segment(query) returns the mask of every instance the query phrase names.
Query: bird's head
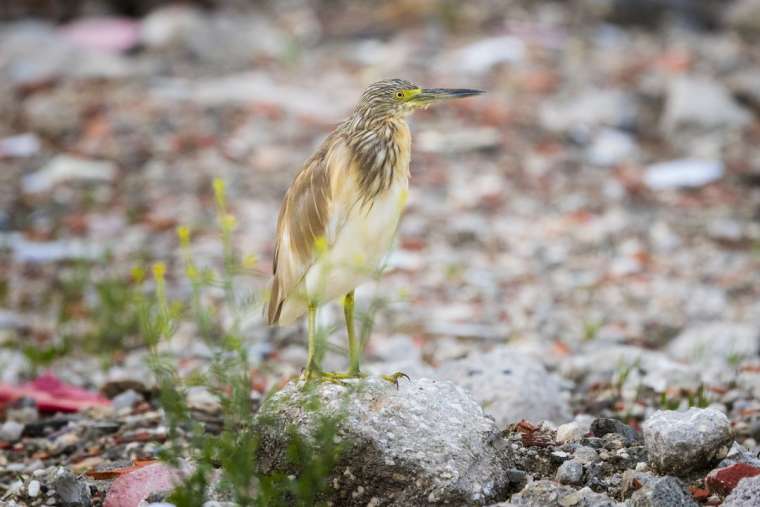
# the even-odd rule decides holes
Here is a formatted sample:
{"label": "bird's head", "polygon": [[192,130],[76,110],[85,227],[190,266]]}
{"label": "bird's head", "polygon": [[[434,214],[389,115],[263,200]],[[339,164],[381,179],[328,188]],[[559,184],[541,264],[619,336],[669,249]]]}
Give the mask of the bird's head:
{"label": "bird's head", "polygon": [[401,118],[406,116],[418,109],[425,108],[434,103],[446,100],[467,97],[483,93],[482,91],[470,89],[421,88],[412,82],[400,79],[390,79],[372,83],[363,93],[354,112],[373,119]]}

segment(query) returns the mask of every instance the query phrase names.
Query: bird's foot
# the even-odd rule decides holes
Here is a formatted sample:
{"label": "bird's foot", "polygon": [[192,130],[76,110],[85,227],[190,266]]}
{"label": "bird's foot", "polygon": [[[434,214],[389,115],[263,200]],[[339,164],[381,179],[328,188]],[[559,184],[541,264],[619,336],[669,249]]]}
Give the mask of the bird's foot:
{"label": "bird's foot", "polygon": [[387,375],[382,375],[382,378],[388,382],[394,384],[398,390],[399,384],[399,378],[406,378],[410,382],[410,377],[406,374],[402,372],[397,372]]}

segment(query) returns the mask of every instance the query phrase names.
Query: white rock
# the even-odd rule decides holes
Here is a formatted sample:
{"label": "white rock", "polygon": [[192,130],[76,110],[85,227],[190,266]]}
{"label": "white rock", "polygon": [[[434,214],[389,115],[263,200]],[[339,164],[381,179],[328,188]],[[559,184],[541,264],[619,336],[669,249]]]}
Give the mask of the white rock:
{"label": "white rock", "polygon": [[728,91],[722,84],[707,77],[695,77],[683,76],[675,79],[670,83],[666,100],[665,110],[662,121],[662,127],[672,133],[677,133],[678,129],[686,127],[693,127],[701,129],[741,128],[752,122],[752,115],[742,107],[735,102]]}
{"label": "white rock", "polygon": [[678,335],[668,346],[667,350],[675,358],[694,364],[706,365],[715,363],[735,365],[743,359],[757,356],[760,352],[760,328],[756,325],[740,323],[719,321],[695,325],[687,328]]}
{"label": "white rock", "polygon": [[27,496],[31,498],[36,498],[39,494],[40,493],[41,485],[39,481],[37,480],[32,480],[29,484],[27,488]]}
{"label": "white rock", "polygon": [[589,433],[591,424],[595,418],[589,416],[579,415],[572,422],[560,425],[557,429],[556,438],[557,442],[562,443],[576,442],[581,440],[585,435]]}
{"label": "white rock", "polygon": [[633,137],[626,133],[616,129],[602,129],[594,138],[587,150],[586,157],[589,162],[593,165],[604,167],[614,166],[619,163],[635,158],[637,151],[637,145]]}
{"label": "white rock", "polygon": [[313,393],[319,401],[319,412],[308,411],[305,407],[313,404],[312,396],[302,383],[292,382],[269,399],[260,410],[256,418],[264,421],[257,463],[262,473],[270,473],[290,466],[284,461],[290,437],[288,431],[290,424],[305,437],[313,437],[317,414],[344,415],[338,422],[338,434],[352,444],[335,468],[339,472],[330,483],[336,486],[325,500],[337,503],[361,489],[363,497],[350,503],[369,502],[374,495],[388,505],[414,505],[443,504],[458,505],[481,504],[504,494],[509,483],[507,471],[511,461],[508,448],[492,445],[498,430],[492,419],[485,416],[479,405],[460,388],[449,382],[420,379],[400,383],[398,388],[382,380],[371,377],[350,387],[320,382]]}
{"label": "white rock", "polygon": [[164,48],[176,44],[183,44],[187,38],[191,37],[193,32],[203,28],[204,22],[202,14],[198,10],[185,6],[173,5],[167,7],[156,9],[143,19],[140,36],[142,43],[149,48]]}
{"label": "white rock", "polygon": [[20,439],[24,429],[25,425],[13,420],[9,420],[0,425],[0,440],[11,443],[13,443]]}
{"label": "white rock", "polygon": [[656,412],[646,420],[642,426],[645,443],[648,453],[650,467],[663,474],[684,474],[709,467],[717,461],[726,456],[733,440],[733,435],[730,422],[724,414],[714,409],[691,408],[685,411],[669,411],[661,410]]}
{"label": "white rock", "polygon": [[49,191],[57,184],[70,181],[110,181],[116,176],[116,166],[112,162],[84,159],[67,155],[59,155],[54,158],[44,167],[38,171],[23,178],[22,185],[24,193],[39,193]]}
{"label": "white rock", "polygon": [[0,139],[0,158],[7,157],[28,157],[37,153],[40,148],[40,141],[36,134],[32,133],[25,133]]}
{"label": "white rock", "polygon": [[489,414],[495,417],[498,425],[503,426],[525,419],[536,422],[546,420],[559,424],[572,419],[571,411],[558,379],[547,372],[543,365],[535,359],[508,346],[500,346],[486,353],[475,352],[462,359],[447,361],[441,364],[436,372],[442,378],[452,381],[467,389]]}
{"label": "white rock", "polygon": [[699,187],[718,180],[723,176],[724,171],[723,162],[715,160],[689,159],[680,159],[653,164],[647,167],[644,177],[644,183],[653,190]]}
{"label": "white rock", "polygon": [[524,60],[525,50],[525,45],[522,40],[512,36],[500,36],[481,40],[471,44],[457,51],[452,55],[452,59],[458,68],[469,73],[481,73],[487,71],[496,64],[503,63],[516,63]]}
{"label": "white rock", "polygon": [[629,125],[635,121],[637,110],[635,100],[627,93],[618,89],[592,89],[576,95],[560,97],[547,102],[541,107],[540,118],[542,125],[549,130],[570,132],[598,127],[623,127]]}

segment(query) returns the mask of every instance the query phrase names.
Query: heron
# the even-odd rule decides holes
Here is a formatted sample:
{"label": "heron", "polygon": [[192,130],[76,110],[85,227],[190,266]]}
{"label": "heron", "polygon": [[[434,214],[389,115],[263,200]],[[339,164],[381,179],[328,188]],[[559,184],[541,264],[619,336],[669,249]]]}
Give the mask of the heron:
{"label": "heron", "polygon": [[[274,252],[273,271],[266,317],[270,325],[288,325],[307,314],[308,359],[302,375],[305,380],[320,379],[334,381],[365,376],[360,367],[362,350],[354,327],[355,288],[373,278],[378,271],[391,248],[408,195],[410,172],[411,134],[406,119],[413,112],[439,102],[482,94],[481,90],[467,89],[422,88],[404,79],[389,79],[373,83],[366,88],[349,116],[332,131],[298,172],[285,195],[278,216]],[[316,316],[319,306],[343,297],[349,365],[344,373],[324,372],[319,364]],[[403,373],[382,376],[396,385]]]}

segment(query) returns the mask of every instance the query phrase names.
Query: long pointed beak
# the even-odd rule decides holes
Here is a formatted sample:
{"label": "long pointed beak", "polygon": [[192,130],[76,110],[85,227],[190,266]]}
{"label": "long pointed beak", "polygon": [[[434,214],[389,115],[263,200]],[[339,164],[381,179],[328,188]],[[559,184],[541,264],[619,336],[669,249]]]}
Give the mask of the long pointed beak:
{"label": "long pointed beak", "polygon": [[482,94],[484,91],[472,89],[458,89],[436,88],[429,89],[422,89],[420,93],[411,98],[413,102],[418,102],[427,103],[440,100],[461,98],[473,96]]}

